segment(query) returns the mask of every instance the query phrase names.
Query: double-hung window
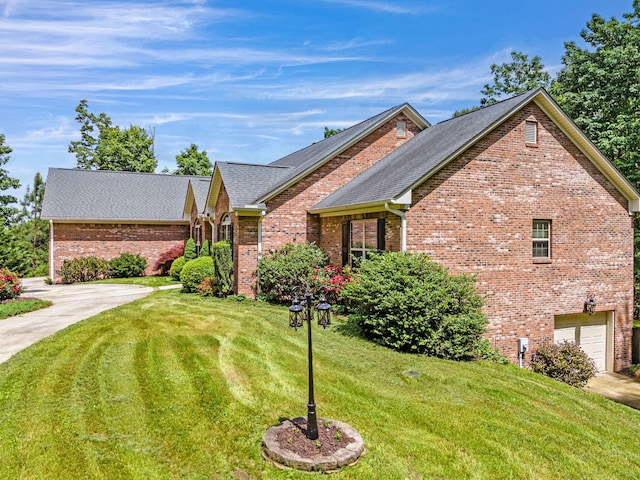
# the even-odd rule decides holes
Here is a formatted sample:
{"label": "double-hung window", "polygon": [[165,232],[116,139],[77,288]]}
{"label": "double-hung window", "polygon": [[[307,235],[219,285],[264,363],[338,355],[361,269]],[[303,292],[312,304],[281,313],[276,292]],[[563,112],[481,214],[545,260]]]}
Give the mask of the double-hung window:
{"label": "double-hung window", "polygon": [[385,250],[385,220],[381,218],[379,219],[351,220],[343,223],[343,265],[350,265],[357,264],[362,259],[366,259],[369,253]]}
{"label": "double-hung window", "polygon": [[551,224],[551,220],[533,220],[532,241],[532,253],[534,259],[551,259],[551,243],[550,245]]}

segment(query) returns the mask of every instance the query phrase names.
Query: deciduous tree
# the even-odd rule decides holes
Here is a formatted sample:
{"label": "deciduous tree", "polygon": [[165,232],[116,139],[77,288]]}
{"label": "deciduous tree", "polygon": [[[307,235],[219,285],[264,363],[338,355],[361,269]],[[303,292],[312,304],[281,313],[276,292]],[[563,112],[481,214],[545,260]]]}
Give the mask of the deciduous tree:
{"label": "deciduous tree", "polygon": [[485,96],[481,99],[481,106],[489,105],[505,98],[539,87],[548,87],[550,83],[550,78],[549,73],[544,70],[544,66],[539,55],[529,59],[528,55],[521,52],[511,51],[512,62],[500,64],[492,64],[490,68],[493,75],[493,84],[486,84],[480,93]]}
{"label": "deciduous tree", "polygon": [[76,155],[78,168],[87,169],[144,172],[153,173],[157,165],[154,152],[154,139],[153,132],[149,132],[141,127],[132,125],[124,129],[112,125],[112,120],[104,112],[97,115],[88,111],[88,104],[86,100],[82,100],[76,108],[77,115],[76,119],[80,124],[81,141],[71,141],[67,150]]}
{"label": "deciduous tree", "polygon": [[563,66],[553,83],[551,92],[561,106],[598,147],[627,177],[636,187],[640,187],[640,171],[638,167],[640,160],[640,0],[633,0],[634,11],[624,15],[622,22],[613,17],[607,21],[595,13],[580,34],[586,46],[580,46],[573,41],[565,43],[565,53],[562,59]]}
{"label": "deciduous tree", "polygon": [[199,151],[196,144],[192,143],[189,147],[179,153],[176,157],[176,161],[178,168],[171,173],[177,175],[187,175],[210,176],[213,172],[213,166],[207,155],[206,150]]}

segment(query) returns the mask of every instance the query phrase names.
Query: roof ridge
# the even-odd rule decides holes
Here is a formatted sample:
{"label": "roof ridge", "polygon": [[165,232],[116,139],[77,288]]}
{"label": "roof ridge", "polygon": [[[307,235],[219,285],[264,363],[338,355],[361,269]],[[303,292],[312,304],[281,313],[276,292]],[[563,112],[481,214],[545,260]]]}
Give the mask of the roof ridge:
{"label": "roof ridge", "polygon": [[348,127],[333,135],[319,140],[275,160],[268,165],[271,165],[276,162],[283,159],[304,151],[310,148],[315,147],[319,144],[331,140],[329,141],[335,142],[339,138],[347,135],[349,132],[357,127],[378,117],[382,117],[394,110],[398,110],[406,106],[410,106],[408,102],[404,102],[404,103],[394,106],[376,114]]}
{"label": "roof ridge", "polygon": [[508,101],[512,101],[517,98],[523,96],[530,94],[536,93],[540,90],[544,90],[544,87],[537,87],[515,95],[511,97],[502,99],[487,105],[480,106],[463,114],[443,120],[435,125],[440,125],[450,121],[458,119],[475,113],[500,104]]}
{"label": "roof ridge", "polygon": [[237,165],[248,166],[270,167],[273,168],[292,168],[292,167],[284,165],[272,165],[271,163],[267,164],[250,163],[234,161],[216,161],[215,164]]}

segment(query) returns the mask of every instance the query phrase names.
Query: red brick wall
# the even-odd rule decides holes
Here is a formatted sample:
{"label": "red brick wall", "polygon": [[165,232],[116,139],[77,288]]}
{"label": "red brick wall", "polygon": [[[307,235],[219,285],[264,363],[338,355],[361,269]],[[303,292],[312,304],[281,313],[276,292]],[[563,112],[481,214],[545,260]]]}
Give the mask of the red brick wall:
{"label": "red brick wall", "polygon": [[[94,256],[104,259],[110,259],[118,256],[122,253],[139,254],[147,259],[147,269],[145,273],[149,275],[156,273],[152,268],[160,255],[176,245],[182,246],[189,237],[189,225],[164,225],[90,224],[76,224],[54,223],[54,268],[57,272],[61,267],[63,260],[89,256]],[[54,280],[59,282],[60,276],[56,274]]]}
{"label": "red brick wall", "polygon": [[[403,115],[399,115],[383,125],[364,139],[327,163],[267,203],[267,214],[263,222],[263,249],[265,253],[278,248],[287,243],[320,242],[320,217],[307,214],[308,209],[371,166],[419,132],[419,128]],[[406,120],[407,132],[406,137],[397,137],[395,129],[397,120]]]}
{"label": "red brick wall", "polygon": [[[517,357],[517,337],[530,338],[530,353],[543,342],[553,341],[554,315],[581,313],[588,291],[596,294],[597,310],[615,310],[614,362],[616,371],[629,365],[633,308],[633,231],[626,201],[596,168],[534,104],[514,116],[413,192],[412,208],[407,214],[408,251],[424,252],[453,271],[477,274],[479,291],[486,296],[485,309],[490,321],[489,339],[513,360]],[[534,219],[551,219],[551,263],[535,263],[532,258],[532,223]],[[538,147],[525,146],[524,120],[538,121]]]}
{"label": "red brick wall", "polygon": [[[385,124],[358,143],[324,165],[292,187],[283,192],[267,204],[267,213],[262,222],[263,242],[263,256],[288,243],[301,243],[307,241],[320,243],[320,217],[307,214],[307,209],[314,205],[399,146],[418,132],[419,128],[404,115],[399,115]],[[238,217],[232,214],[234,229],[234,289],[237,293],[250,295],[254,293],[258,255],[258,217]],[[215,216],[217,225],[230,207],[227,193],[223,185],[218,197]],[[403,137],[397,137],[395,129],[397,120],[406,120],[407,135]]]}

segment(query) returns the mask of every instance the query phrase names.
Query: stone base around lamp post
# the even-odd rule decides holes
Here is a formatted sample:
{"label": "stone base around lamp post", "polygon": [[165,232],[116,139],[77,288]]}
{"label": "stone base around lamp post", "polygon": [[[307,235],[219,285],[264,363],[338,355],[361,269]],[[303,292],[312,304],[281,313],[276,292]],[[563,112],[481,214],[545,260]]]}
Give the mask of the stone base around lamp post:
{"label": "stone base around lamp post", "polygon": [[329,419],[318,419],[319,438],[315,440],[306,439],[306,418],[300,417],[292,420],[286,420],[276,426],[269,428],[263,437],[263,456],[277,465],[307,471],[331,471],[356,463],[364,451],[364,445],[360,434],[350,426],[342,422]]}

